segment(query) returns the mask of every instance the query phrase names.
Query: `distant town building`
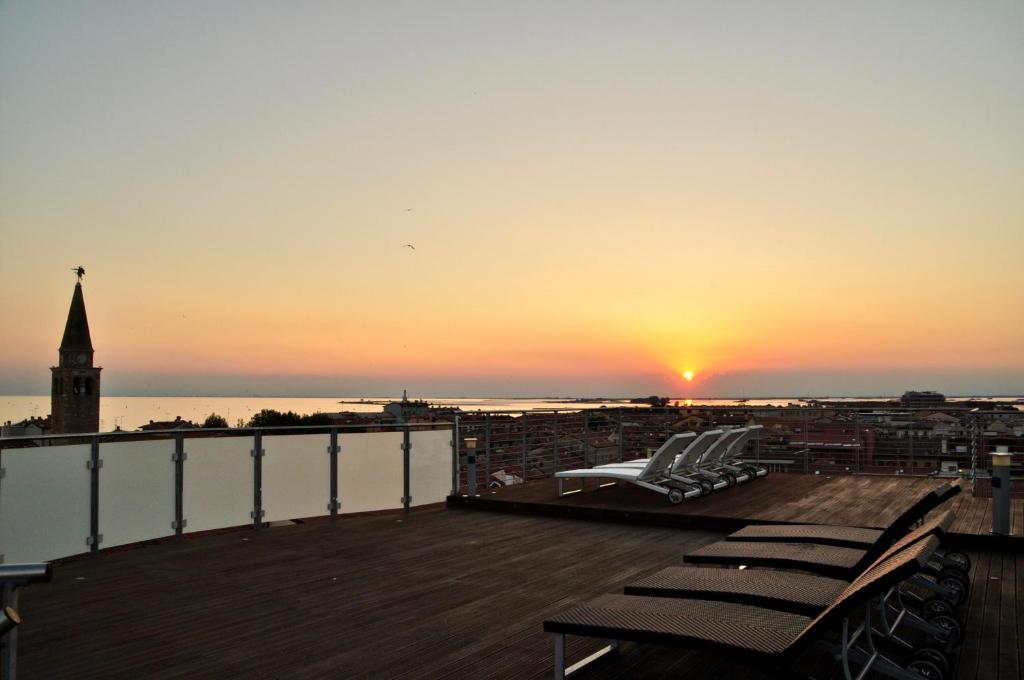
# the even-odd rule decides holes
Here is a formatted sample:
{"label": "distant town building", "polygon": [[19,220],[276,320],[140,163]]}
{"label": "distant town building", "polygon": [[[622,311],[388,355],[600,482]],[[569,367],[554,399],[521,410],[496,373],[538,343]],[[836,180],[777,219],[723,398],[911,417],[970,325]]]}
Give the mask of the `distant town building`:
{"label": "distant town building", "polygon": [[94,355],[80,279],[75,287],[59,352],[59,366],[52,367],[51,408],[52,434],[78,433],[93,433],[99,431],[100,393],[100,368],[93,365]]}
{"label": "distant town building", "polygon": [[0,436],[5,437],[29,437],[49,434],[51,430],[51,420],[49,416],[46,417],[31,417],[18,422],[14,422],[8,421],[0,427]]}
{"label": "distant town building", "polygon": [[944,404],[946,400],[945,395],[934,391],[906,391],[901,398],[901,406],[908,407],[931,406],[938,404]]}

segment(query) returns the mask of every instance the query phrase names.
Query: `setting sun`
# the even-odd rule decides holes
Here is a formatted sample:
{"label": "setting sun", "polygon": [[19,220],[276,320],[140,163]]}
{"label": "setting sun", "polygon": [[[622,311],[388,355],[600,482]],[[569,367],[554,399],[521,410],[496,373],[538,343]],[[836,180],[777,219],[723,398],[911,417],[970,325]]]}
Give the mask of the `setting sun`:
{"label": "setting sun", "polygon": [[687,381],[692,381],[694,377],[694,372],[690,370],[688,370],[683,372],[683,378]]}

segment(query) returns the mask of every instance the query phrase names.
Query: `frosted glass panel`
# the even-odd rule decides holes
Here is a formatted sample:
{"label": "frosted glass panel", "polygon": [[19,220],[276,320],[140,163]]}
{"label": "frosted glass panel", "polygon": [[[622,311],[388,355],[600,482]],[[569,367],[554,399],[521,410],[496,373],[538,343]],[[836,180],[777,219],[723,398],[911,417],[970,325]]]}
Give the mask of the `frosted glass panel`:
{"label": "frosted glass panel", "polygon": [[339,434],[339,490],[340,512],[347,513],[399,508],[403,492],[402,433],[398,432],[380,433]]}
{"label": "frosted glass panel", "polygon": [[0,550],[6,563],[47,561],[89,551],[86,540],[90,532],[90,472],[86,466],[90,456],[90,445],[70,445],[19,449],[5,449],[0,456],[0,463],[6,471],[6,476],[0,482]]}
{"label": "frosted glass panel", "polygon": [[185,439],[184,446],[187,455],[184,466],[183,514],[186,521],[185,533],[251,524],[253,504],[253,460],[250,453],[253,447],[253,437]]}
{"label": "frosted glass panel", "polygon": [[265,522],[327,515],[330,498],[330,457],[328,453],[330,439],[328,434],[308,435],[264,436],[262,440],[265,453],[262,470],[262,506],[265,511]]}
{"label": "frosted glass panel", "polygon": [[100,469],[99,526],[103,539],[100,544],[100,549],[172,535],[174,531],[172,525],[174,518],[174,465],[172,458],[175,443],[170,439],[163,440],[104,443],[100,445],[100,456],[104,466]]}
{"label": "frosted glass panel", "polygon": [[451,492],[452,480],[452,457],[451,444],[452,432],[447,430],[415,431],[411,433],[410,480],[412,506],[443,502]]}

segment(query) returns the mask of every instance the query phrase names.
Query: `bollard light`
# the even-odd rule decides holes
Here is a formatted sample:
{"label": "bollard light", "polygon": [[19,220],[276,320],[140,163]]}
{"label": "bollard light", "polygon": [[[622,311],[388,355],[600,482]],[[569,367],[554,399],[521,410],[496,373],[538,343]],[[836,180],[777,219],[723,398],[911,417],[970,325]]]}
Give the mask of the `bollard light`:
{"label": "bollard light", "polygon": [[992,533],[998,535],[1007,535],[1010,531],[1010,476],[1011,454],[1001,452],[991,453],[992,465],[991,479],[992,493]]}
{"label": "bollard light", "polygon": [[476,454],[477,438],[473,437],[468,437],[465,441],[467,453],[467,491],[469,496],[476,496],[477,494]]}

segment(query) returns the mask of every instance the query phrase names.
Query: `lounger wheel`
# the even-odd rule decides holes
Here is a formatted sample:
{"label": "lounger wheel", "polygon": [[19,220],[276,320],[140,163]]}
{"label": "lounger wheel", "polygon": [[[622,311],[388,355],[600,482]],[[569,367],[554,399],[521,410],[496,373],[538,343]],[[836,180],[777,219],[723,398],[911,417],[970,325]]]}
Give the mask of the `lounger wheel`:
{"label": "lounger wheel", "polygon": [[962,628],[957,620],[953,616],[947,615],[937,615],[928,622],[941,629],[943,633],[934,634],[929,636],[934,640],[950,648],[958,646],[962,639]]}
{"label": "lounger wheel", "polygon": [[943,565],[949,567],[956,567],[969,574],[971,570],[972,564],[971,558],[966,553],[959,551],[952,551],[946,553],[943,559]]}
{"label": "lounger wheel", "polygon": [[748,476],[750,481],[756,481],[759,477],[758,472],[758,468],[753,465],[745,465],[742,469]]}
{"label": "lounger wheel", "polygon": [[948,674],[950,667],[948,657],[939,649],[932,647],[923,647],[915,650],[913,655],[912,660],[925,660],[934,664],[939,668],[943,675]]}
{"label": "lounger wheel", "polygon": [[914,673],[928,680],[944,680],[945,675],[939,667],[934,663],[926,659],[914,659],[906,665],[906,670]]}
{"label": "lounger wheel", "polygon": [[727,484],[727,488],[731,488],[737,485],[737,480],[736,475],[730,472],[726,471],[722,473],[722,477],[726,480]]}
{"label": "lounger wheel", "polygon": [[682,503],[685,498],[684,492],[681,488],[673,487],[669,489],[667,496],[668,499],[671,504],[676,505]]}
{"label": "lounger wheel", "polygon": [[954,578],[958,580],[963,584],[965,591],[969,590],[970,584],[970,578],[965,572],[958,567],[943,567],[939,572],[937,576],[937,580],[941,581],[945,579]]}
{"label": "lounger wheel", "polygon": [[955,607],[960,605],[966,599],[967,589],[962,581],[956,578],[949,577],[938,581],[938,585],[948,592],[939,595],[946,599]]}
{"label": "lounger wheel", "polygon": [[941,596],[936,595],[928,598],[921,604],[920,611],[921,618],[928,620],[938,615],[955,615],[955,610],[952,604]]}
{"label": "lounger wheel", "polygon": [[709,480],[703,479],[699,481],[699,485],[703,495],[710,495],[714,490],[714,486]]}

